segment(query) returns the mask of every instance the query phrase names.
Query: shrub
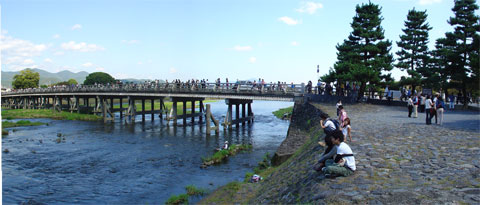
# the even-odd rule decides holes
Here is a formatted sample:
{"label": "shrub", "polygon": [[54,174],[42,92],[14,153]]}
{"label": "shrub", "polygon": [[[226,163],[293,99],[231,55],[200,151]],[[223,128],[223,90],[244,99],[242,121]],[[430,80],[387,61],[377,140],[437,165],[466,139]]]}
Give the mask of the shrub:
{"label": "shrub", "polygon": [[187,191],[187,195],[191,196],[198,195],[203,195],[207,192],[203,189],[198,188],[193,185],[189,185],[185,187],[186,191]]}
{"label": "shrub", "polygon": [[181,194],[179,195],[175,195],[170,197],[165,203],[165,204],[170,205],[184,204],[188,204],[188,197],[190,197],[186,194]]}

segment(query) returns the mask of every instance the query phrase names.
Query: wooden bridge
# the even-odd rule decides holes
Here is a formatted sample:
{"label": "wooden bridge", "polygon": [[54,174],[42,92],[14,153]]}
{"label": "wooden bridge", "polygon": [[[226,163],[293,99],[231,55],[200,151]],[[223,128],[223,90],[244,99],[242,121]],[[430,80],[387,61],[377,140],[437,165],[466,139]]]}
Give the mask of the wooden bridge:
{"label": "wooden bridge", "polygon": [[[244,84],[229,84],[223,83],[219,84],[207,83],[199,84],[161,83],[159,84],[135,84],[100,86],[84,86],[39,88],[19,90],[11,92],[2,92],[1,99],[2,107],[14,109],[52,109],[58,111],[66,110],[72,112],[101,114],[105,122],[114,121],[114,112],[119,112],[119,117],[127,122],[134,122],[136,115],[141,115],[144,122],[146,115],[151,115],[151,119],[155,120],[155,113],[161,119],[172,121],[175,126],[178,119],[183,119],[183,124],[187,124],[187,118],[191,118],[192,124],[197,116],[201,122],[204,116],[210,117],[204,107],[203,101],[207,98],[212,99],[224,99],[228,107],[224,126],[231,129],[233,124],[238,125],[253,122],[254,117],[251,107],[252,100],[281,101],[293,101],[303,99],[305,89],[305,85],[271,84],[258,85]],[[169,113],[164,102],[167,97],[174,103]],[[177,112],[177,106],[180,101],[184,107],[181,116]],[[136,101],[141,101],[141,110],[137,112]],[[191,103],[191,112],[187,113],[187,103]],[[146,103],[150,103],[151,110],[145,110]],[[196,102],[199,102],[199,113],[195,109]],[[129,105],[125,108],[123,107],[125,99]],[[159,107],[155,109],[155,101],[159,102]],[[235,120],[233,120],[233,105],[235,109]],[[114,108],[114,103],[119,105],[119,108]],[[240,116],[240,104],[242,108]],[[213,118],[213,122],[219,122]]]}

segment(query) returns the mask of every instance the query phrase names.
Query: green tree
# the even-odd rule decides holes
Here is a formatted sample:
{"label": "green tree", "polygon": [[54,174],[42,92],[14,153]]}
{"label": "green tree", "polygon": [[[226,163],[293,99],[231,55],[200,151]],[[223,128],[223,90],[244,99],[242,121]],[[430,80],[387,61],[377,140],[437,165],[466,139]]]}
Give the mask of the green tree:
{"label": "green tree", "polygon": [[343,44],[337,44],[337,61],[332,72],[322,77],[327,79],[332,75],[336,78],[338,82],[351,81],[356,81],[360,83],[359,98],[363,97],[367,84],[372,87],[376,85],[382,84],[382,80],[388,81],[391,80],[390,74],[385,74],[381,72],[392,70],[393,57],[390,53],[391,45],[391,41],[385,40],[384,31],[381,25],[383,18],[381,15],[381,8],[377,5],[370,3],[356,6],[356,13],[351,24],[353,30]]}
{"label": "green tree", "polygon": [[430,54],[428,50],[429,35],[428,32],[432,29],[426,21],[427,17],[426,11],[417,11],[415,9],[408,11],[407,19],[404,24],[406,28],[401,30],[405,33],[400,36],[400,41],[396,42],[400,50],[396,53],[398,56],[398,63],[395,65],[402,70],[406,70],[410,77],[403,82],[409,82],[413,89],[420,84],[423,76],[425,80],[431,79],[432,73],[429,66],[430,58]]}
{"label": "green tree", "polygon": [[67,81],[68,85],[76,85],[79,83],[74,79],[70,79]]}
{"label": "green tree", "polygon": [[115,79],[113,77],[106,73],[102,72],[96,72],[89,74],[86,78],[83,85],[92,85],[96,83],[97,84],[105,84],[109,83],[111,84],[115,83]]}
{"label": "green tree", "polygon": [[12,86],[15,90],[16,89],[35,88],[39,86],[39,84],[40,76],[38,72],[33,72],[33,71],[29,69],[25,69],[25,70],[20,71],[20,74],[18,74],[13,77],[14,81],[12,82]]}
{"label": "green tree", "polygon": [[[475,14],[475,10],[480,9],[475,0],[456,0],[452,10],[455,16],[449,18],[448,23],[454,27],[454,32],[446,32],[446,37],[441,39],[441,44],[448,50],[440,53],[441,57],[445,59],[443,66],[445,68],[443,71],[449,78],[451,82],[455,82],[454,86],[460,89],[465,96],[468,91],[473,92],[478,91],[474,89],[478,87],[478,74],[479,70],[478,57],[478,49],[480,26],[479,21],[480,17]],[[464,98],[464,106],[468,106],[467,98]],[[476,86],[470,87],[467,86],[474,84]]]}

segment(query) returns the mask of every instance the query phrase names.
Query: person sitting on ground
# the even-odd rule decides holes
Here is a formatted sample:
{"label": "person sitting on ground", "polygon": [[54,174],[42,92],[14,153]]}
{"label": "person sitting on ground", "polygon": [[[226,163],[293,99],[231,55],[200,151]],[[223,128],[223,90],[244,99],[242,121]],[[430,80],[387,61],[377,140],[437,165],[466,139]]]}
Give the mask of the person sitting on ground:
{"label": "person sitting on ground", "polygon": [[321,170],[325,173],[325,177],[348,176],[352,175],[356,169],[355,163],[355,159],[352,151],[350,147],[344,142],[343,143],[344,138],[343,133],[339,132],[334,132],[332,136],[332,143],[338,146],[336,155],[335,160],[330,159],[325,162],[326,166]]}
{"label": "person sitting on ground", "polygon": [[[327,135],[326,137],[325,135],[325,142],[327,147],[324,151],[317,163],[314,166],[314,170],[317,170],[315,171],[320,172],[325,166],[325,164],[326,160],[331,159],[334,157],[337,151],[337,146],[332,143],[332,139],[331,135]],[[320,144],[322,145],[323,144],[319,143]]]}
{"label": "person sitting on ground", "polygon": [[344,123],[342,125],[342,132],[344,136],[345,141],[349,141],[347,139],[347,136],[350,140],[350,142],[353,142],[351,134],[351,130],[350,119],[347,117],[344,121]]}
{"label": "person sitting on ground", "polygon": [[228,150],[229,147],[228,142],[229,141],[225,141],[224,145],[222,147],[214,149],[216,150],[214,151]]}
{"label": "person sitting on ground", "polygon": [[323,128],[326,135],[331,135],[334,130],[339,130],[340,128],[339,126],[334,123],[339,123],[337,122],[339,121],[335,122],[334,120],[330,119],[329,118],[328,114],[324,113],[323,112],[320,116],[321,119],[320,122],[321,127]]}

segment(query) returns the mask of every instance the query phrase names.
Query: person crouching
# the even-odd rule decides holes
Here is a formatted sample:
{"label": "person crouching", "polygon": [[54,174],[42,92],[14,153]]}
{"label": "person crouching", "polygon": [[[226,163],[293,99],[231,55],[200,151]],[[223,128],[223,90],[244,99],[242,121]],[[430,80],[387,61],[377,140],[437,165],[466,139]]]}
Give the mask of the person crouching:
{"label": "person crouching", "polygon": [[356,169],[355,163],[355,159],[352,151],[350,147],[344,142],[344,136],[342,132],[334,132],[332,136],[332,143],[337,146],[337,152],[336,156],[334,160],[330,159],[325,162],[326,166],[322,170],[326,177],[349,176],[353,174]]}

